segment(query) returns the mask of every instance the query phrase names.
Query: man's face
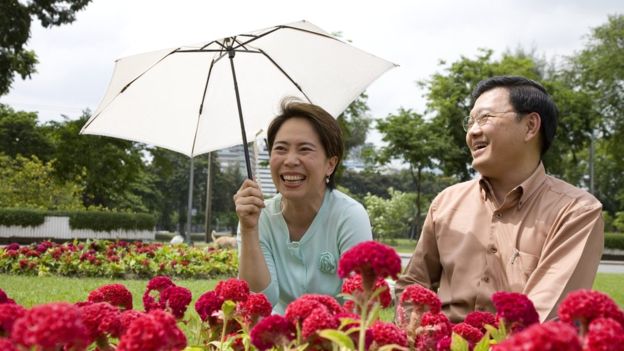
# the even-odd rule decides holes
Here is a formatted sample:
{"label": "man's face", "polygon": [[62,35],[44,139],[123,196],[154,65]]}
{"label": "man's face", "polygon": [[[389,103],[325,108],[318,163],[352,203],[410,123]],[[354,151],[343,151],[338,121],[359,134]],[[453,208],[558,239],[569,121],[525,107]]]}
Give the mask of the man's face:
{"label": "man's face", "polygon": [[466,141],[473,158],[472,167],[485,177],[492,178],[501,178],[517,170],[528,150],[524,140],[525,128],[523,120],[518,121],[516,113],[509,100],[509,92],[504,88],[495,88],[482,94],[476,101],[470,115],[474,122],[467,132]]}

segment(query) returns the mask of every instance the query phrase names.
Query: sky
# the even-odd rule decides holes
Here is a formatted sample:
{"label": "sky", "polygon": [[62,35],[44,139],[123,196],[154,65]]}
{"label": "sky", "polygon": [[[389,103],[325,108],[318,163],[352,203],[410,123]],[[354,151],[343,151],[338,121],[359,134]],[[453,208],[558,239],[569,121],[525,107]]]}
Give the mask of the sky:
{"label": "sky", "polygon": [[[44,29],[34,20],[28,48],[35,51],[40,62],[31,79],[23,80],[17,77],[9,94],[1,97],[0,102],[19,110],[38,111],[40,121],[61,120],[63,115],[71,119],[79,117],[85,109],[95,110],[106,91],[116,59],[138,53],[206,41],[238,33],[305,19],[329,32],[339,32],[355,46],[399,65],[373,82],[367,91],[371,117],[383,118],[402,107],[424,112],[425,100],[416,83],[444,70],[441,60],[451,63],[463,57],[475,58],[480,48],[493,49],[496,56],[519,47],[532,50],[548,59],[561,61],[564,57],[582,49],[591,28],[604,24],[608,15],[624,13],[624,2],[620,0],[503,0],[499,1],[431,0],[389,0],[383,1],[321,0],[309,1],[287,0],[233,0],[225,1],[193,0],[93,0],[84,11],[79,12],[73,24]],[[379,142],[379,134],[371,133],[368,141]]]}

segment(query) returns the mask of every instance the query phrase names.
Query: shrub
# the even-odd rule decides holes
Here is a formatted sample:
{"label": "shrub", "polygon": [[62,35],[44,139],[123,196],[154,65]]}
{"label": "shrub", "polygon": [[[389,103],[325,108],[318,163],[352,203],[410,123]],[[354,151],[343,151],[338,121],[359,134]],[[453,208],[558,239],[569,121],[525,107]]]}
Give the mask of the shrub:
{"label": "shrub", "polygon": [[9,226],[19,226],[26,227],[31,226],[33,227],[38,226],[44,223],[45,212],[37,210],[29,209],[22,209],[4,208],[0,208],[0,225]]}

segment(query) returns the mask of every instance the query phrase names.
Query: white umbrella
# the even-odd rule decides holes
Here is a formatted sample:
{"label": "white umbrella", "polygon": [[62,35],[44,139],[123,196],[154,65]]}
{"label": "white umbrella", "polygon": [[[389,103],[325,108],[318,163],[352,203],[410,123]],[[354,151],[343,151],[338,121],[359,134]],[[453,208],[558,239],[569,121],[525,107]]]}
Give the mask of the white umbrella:
{"label": "white umbrella", "polygon": [[82,129],[80,133],[109,136],[151,144],[182,153],[192,158],[197,155],[243,143],[249,178],[251,170],[246,141],[264,129],[279,110],[279,103],[285,96],[293,96],[320,106],[336,117],[376,79],[385,72],[396,65],[345,43],[309,22],[300,21],[198,44],[140,54],[117,60],[112,79],[102,102]]}

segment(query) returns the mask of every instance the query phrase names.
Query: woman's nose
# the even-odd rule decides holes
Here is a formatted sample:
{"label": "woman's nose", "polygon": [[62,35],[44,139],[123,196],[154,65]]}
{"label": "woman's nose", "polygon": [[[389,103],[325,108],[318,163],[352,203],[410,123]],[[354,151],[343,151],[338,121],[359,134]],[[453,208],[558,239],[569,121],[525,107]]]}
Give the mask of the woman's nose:
{"label": "woman's nose", "polygon": [[299,158],[296,152],[288,152],[286,156],[285,163],[285,164],[290,165],[297,165],[299,162]]}

